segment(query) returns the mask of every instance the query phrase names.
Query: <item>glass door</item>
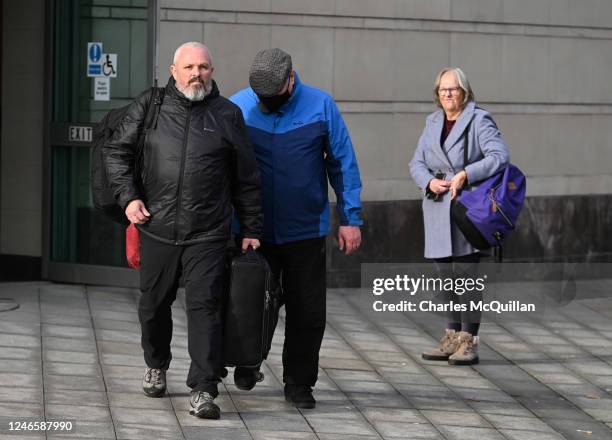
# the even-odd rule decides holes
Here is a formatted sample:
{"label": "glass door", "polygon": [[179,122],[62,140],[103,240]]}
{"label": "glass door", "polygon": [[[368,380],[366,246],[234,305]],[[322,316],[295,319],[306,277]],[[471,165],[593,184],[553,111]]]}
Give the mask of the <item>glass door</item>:
{"label": "glass door", "polygon": [[152,84],[153,40],[151,17],[155,20],[156,3],[144,0],[66,0],[54,2],[53,22],[51,26],[52,45],[50,105],[47,165],[47,181],[49,185],[46,207],[45,253],[42,276],[51,280],[122,285],[136,285],[136,273],[128,269],[125,258],[125,228],[111,221],[92,207],[89,172],[93,126],[111,109],[127,105],[141,92]]}

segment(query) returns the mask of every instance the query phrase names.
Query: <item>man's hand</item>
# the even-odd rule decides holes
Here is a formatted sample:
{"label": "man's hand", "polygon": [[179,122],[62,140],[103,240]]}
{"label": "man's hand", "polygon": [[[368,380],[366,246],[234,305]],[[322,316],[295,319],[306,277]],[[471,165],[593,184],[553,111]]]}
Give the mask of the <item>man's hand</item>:
{"label": "man's hand", "polygon": [[345,255],[349,255],[355,251],[360,247],[361,241],[361,234],[359,226],[340,226],[339,228],[338,235],[339,249],[345,253]]}
{"label": "man's hand", "polygon": [[126,206],[125,212],[126,216],[131,223],[138,224],[143,224],[150,220],[150,214],[147,210],[142,200],[138,199],[134,199]]}
{"label": "man's hand", "polygon": [[247,250],[249,246],[253,247],[254,251],[255,250],[260,247],[260,243],[258,239],[247,238],[243,238],[242,243],[242,253],[246,253]]}
{"label": "man's hand", "polygon": [[458,193],[464,186],[467,179],[467,175],[465,171],[466,170],[462,170],[453,177],[450,182],[451,200],[453,200],[457,197]]}

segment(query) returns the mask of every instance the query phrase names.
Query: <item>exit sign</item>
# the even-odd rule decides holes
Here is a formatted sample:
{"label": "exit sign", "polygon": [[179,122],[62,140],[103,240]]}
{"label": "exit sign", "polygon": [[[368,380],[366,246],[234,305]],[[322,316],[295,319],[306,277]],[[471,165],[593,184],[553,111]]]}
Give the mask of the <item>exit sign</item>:
{"label": "exit sign", "polygon": [[72,142],[92,142],[92,127],[88,126],[69,126],[69,140]]}

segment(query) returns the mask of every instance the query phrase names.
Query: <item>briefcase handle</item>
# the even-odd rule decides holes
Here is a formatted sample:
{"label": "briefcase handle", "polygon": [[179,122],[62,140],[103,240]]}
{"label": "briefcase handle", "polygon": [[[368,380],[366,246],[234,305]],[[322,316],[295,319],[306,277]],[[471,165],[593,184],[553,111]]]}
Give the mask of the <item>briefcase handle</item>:
{"label": "briefcase handle", "polygon": [[243,257],[246,261],[258,263],[262,262],[263,257],[262,257],[260,253],[255,250],[252,246],[248,246],[247,250],[245,254],[243,254]]}

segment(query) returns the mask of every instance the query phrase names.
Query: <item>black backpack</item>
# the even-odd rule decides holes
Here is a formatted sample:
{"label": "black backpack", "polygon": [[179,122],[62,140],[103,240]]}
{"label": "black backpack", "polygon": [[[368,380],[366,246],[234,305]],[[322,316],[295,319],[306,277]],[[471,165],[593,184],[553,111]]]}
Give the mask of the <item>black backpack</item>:
{"label": "black backpack", "polygon": [[[93,137],[90,174],[93,205],[113,221],[125,225],[129,223],[122,208],[118,205],[108,180],[104,163],[103,150],[104,145],[112,138],[113,134],[123,118],[129,105],[111,110],[96,124],[93,129]],[[165,88],[152,87],[144,124],[138,138],[134,174],[135,178],[140,175],[139,167],[146,131],[156,125],[164,95]]]}

